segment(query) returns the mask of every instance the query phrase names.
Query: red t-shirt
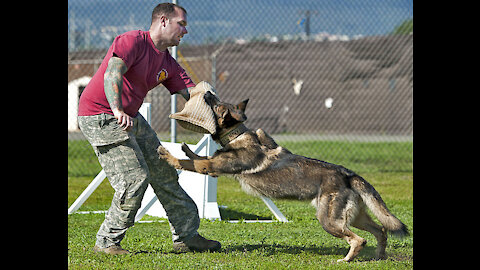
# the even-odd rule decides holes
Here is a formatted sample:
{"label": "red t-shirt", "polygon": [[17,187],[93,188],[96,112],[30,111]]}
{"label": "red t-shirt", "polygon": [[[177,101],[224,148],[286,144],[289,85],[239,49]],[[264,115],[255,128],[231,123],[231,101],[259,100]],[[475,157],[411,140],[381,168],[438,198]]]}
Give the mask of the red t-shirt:
{"label": "red t-shirt", "polygon": [[188,87],[196,86],[186,73],[184,69],[176,62],[167,50],[161,52],[155,47],[148,31],[135,30],[127,32],[116,37],[109,49],[99,68],[88,84],[85,88],[80,98],[79,103],[78,115],[83,116],[94,115],[104,113],[113,114],[104,91],[104,74],[108,65],[109,59],[114,55],[122,59],[128,68],[127,72],[123,75],[122,100],[123,109],[125,113],[132,117],[136,116],[148,91],[155,87],[161,83],[168,89],[171,94]]}

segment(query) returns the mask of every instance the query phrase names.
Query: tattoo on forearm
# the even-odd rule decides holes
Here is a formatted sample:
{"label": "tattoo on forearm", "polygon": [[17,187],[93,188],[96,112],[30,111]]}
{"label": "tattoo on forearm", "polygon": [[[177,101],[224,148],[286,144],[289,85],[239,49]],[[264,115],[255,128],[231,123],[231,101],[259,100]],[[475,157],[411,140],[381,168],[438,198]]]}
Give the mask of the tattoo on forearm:
{"label": "tattoo on forearm", "polygon": [[122,76],[127,70],[125,63],[120,58],[116,57],[111,57],[108,63],[108,66],[105,72],[104,77],[104,90],[108,101],[112,110],[116,109],[119,110],[123,110],[121,97],[123,80],[122,82]]}

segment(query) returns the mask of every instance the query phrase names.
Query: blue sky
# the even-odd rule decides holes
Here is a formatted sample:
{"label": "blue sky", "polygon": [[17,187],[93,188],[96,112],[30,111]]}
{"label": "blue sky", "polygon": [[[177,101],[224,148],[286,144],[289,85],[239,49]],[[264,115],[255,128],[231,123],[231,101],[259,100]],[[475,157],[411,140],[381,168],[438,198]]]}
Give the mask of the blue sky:
{"label": "blue sky", "polygon": [[[179,4],[187,9],[189,25],[187,28],[190,32],[182,41],[197,44],[204,42],[208,39],[219,39],[227,37],[236,38],[247,38],[266,34],[277,35],[294,35],[304,32],[304,28],[297,23],[305,16],[305,10],[311,10],[313,14],[311,18],[311,34],[323,32],[350,36],[359,35],[366,36],[387,34],[402,22],[413,17],[413,0],[267,0],[213,0],[209,1],[195,0],[178,0]],[[152,8],[162,1],[136,0],[69,0],[68,8],[69,24],[69,30],[73,14],[77,31],[84,31],[85,27],[95,28],[99,29],[103,26],[116,26],[127,25],[133,22],[136,27],[148,31]],[[98,31],[93,33],[99,35]]]}

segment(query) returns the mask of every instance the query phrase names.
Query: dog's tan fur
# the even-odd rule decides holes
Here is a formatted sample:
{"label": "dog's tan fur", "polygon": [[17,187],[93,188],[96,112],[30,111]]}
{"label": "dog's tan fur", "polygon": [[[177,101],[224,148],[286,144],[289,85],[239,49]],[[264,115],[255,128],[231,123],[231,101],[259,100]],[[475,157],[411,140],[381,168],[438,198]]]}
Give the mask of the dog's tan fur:
{"label": "dog's tan fur", "polygon": [[[386,258],[385,250],[387,242],[387,231],[400,236],[409,235],[406,226],[389,211],[379,194],[368,182],[355,173],[341,166],[297,155],[278,145],[270,136],[260,129],[254,131],[246,129],[242,134],[234,136],[223,148],[218,150],[210,157],[202,157],[193,153],[186,144],[182,144],[182,149],[190,159],[186,160],[180,160],[171,155],[166,149],[161,146],[157,149],[160,156],[177,169],[186,170],[216,176],[223,174],[235,175],[244,190],[253,195],[261,195],[273,198],[285,198],[301,200],[312,200],[312,204],[317,210],[316,216],[324,229],[332,235],[346,240],[351,247],[346,257],[337,261],[351,261],[365,246],[366,240],[349,230],[350,225],[373,234],[377,240],[377,258]],[[204,99],[212,108],[217,119],[217,132],[212,136],[216,141],[221,142],[233,128],[238,127],[247,119],[244,113],[248,100],[236,105],[221,102],[215,96],[206,94]],[[383,227],[374,222],[366,212],[365,204],[382,223]]]}

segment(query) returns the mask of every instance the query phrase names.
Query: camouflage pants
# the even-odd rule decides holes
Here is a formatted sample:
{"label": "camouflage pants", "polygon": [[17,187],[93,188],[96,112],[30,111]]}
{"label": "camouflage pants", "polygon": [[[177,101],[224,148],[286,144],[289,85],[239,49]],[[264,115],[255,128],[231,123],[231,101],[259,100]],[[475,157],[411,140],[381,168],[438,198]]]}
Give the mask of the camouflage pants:
{"label": "camouflage pants", "polygon": [[171,229],[173,242],[180,242],[195,236],[200,222],[196,205],[186,192],[179,185],[176,170],[158,157],[156,150],[160,144],[156,134],[140,113],[134,119],[134,124],[128,132],[121,129],[113,115],[105,114],[90,116],[79,116],[79,126],[85,136],[93,147],[100,163],[105,171],[111,185],[115,191],[111,205],[97,234],[96,245],[103,248],[119,243],[124,237],[127,229],[133,225],[135,216],[141,205],[142,199],[148,185],[150,184],[167,214]]}

